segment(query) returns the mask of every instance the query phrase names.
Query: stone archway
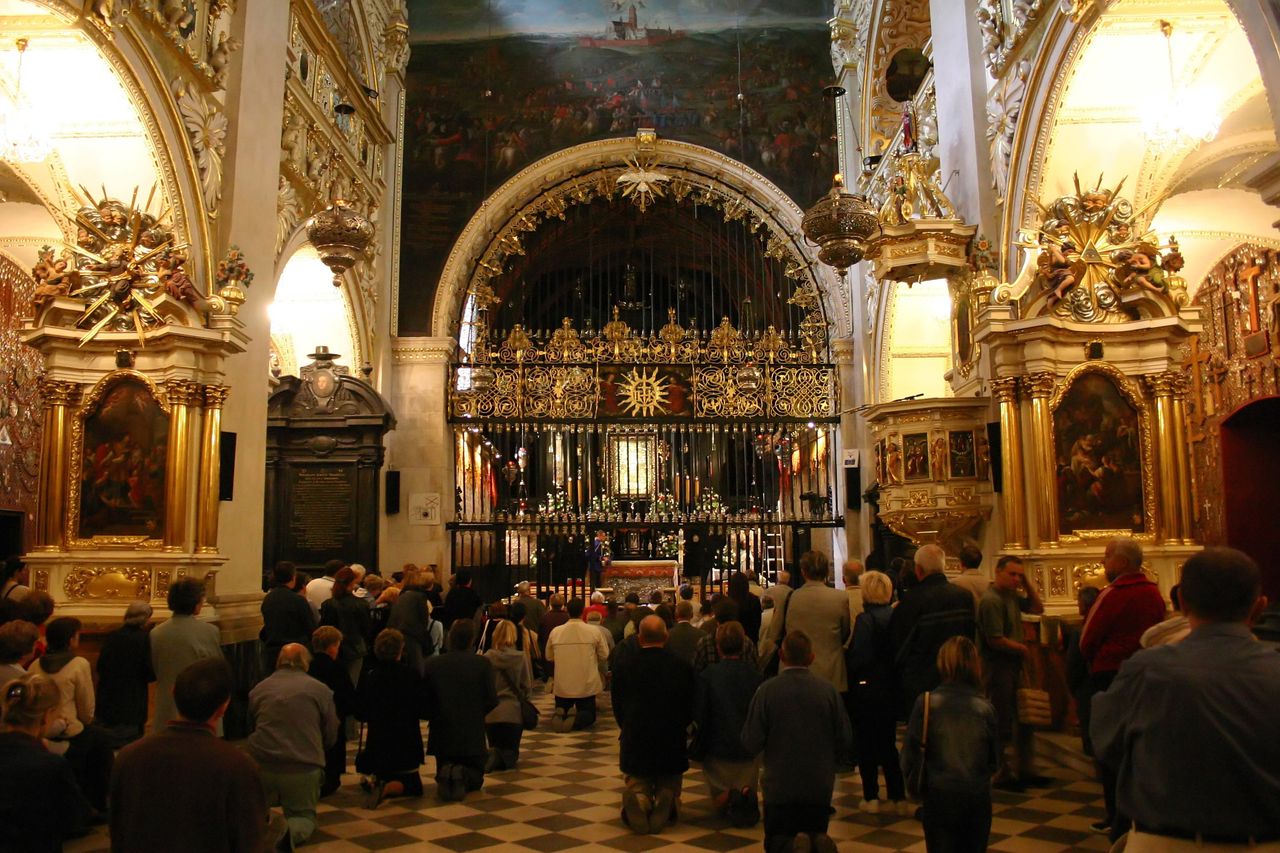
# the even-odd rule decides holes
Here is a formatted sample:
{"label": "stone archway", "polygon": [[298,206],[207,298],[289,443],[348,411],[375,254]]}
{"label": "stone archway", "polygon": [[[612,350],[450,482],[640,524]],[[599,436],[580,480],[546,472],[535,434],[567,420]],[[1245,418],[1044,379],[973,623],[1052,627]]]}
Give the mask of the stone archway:
{"label": "stone archway", "polygon": [[[574,183],[592,175],[613,181],[626,167],[625,160],[637,154],[636,138],[621,138],[592,142],[559,151],[525,168],[491,195],[469,221],[450,252],[436,290],[431,325],[434,336],[457,338],[457,325],[466,292],[474,280],[481,262],[492,261],[504,237],[515,232],[514,223],[546,200],[571,194]],[[798,205],[767,178],[744,164],[712,150],[687,143],[659,139],[649,153],[658,169],[673,177],[680,177],[719,196],[739,201],[762,223],[823,295],[823,307],[833,338],[853,333],[851,294],[832,271],[818,262],[814,251],[804,243],[800,226],[803,212]]]}

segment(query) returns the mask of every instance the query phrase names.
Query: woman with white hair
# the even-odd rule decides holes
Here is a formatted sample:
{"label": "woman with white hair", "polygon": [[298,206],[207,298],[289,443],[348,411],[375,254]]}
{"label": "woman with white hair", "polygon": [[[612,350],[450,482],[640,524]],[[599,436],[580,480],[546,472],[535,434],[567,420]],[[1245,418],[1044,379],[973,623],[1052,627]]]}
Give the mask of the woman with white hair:
{"label": "woman with white hair", "polygon": [[133,601],[126,608],[122,626],[105,637],[97,664],[98,683],[96,710],[96,722],[105,729],[113,747],[119,748],[141,737],[146,724],[148,708],[148,684],[156,679],[151,667],[147,626],[152,614],[152,606],[145,601]]}
{"label": "woman with white hair", "polygon": [[856,618],[846,656],[852,722],[857,741],[858,763],[863,785],[863,801],[859,807],[863,812],[876,813],[881,811],[878,771],[883,768],[888,798],[887,811],[908,814],[903,781],[896,745],[896,720],[893,683],[894,656],[889,631],[893,586],[890,578],[877,570],[862,573],[860,580],[863,610]]}

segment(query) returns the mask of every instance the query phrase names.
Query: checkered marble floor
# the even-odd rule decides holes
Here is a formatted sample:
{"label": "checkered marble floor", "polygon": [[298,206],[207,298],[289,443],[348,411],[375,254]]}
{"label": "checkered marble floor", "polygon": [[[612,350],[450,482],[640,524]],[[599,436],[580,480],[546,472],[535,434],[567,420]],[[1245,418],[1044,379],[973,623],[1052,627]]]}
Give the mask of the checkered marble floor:
{"label": "checkered marble floor", "polygon": [[[519,769],[488,775],[483,790],[469,795],[461,802],[445,804],[434,798],[433,759],[422,769],[427,794],[419,799],[390,799],[373,811],[366,809],[356,774],[346,776],[341,790],[320,802],[318,831],[303,849],[324,853],[368,851],[412,851],[529,850],[551,853],[570,850],[634,853],[661,848],[720,852],[762,850],[762,828],[737,829],[712,814],[703,775],[696,767],[686,775],[681,820],[658,836],[633,835],[621,822],[619,814],[621,779],[617,764],[617,730],[606,696],[601,698],[599,719],[593,731],[559,734],[548,729],[553,698],[541,696],[544,725],[524,735]],[[1066,764],[1042,758],[1042,770],[1056,781],[1052,787],[1021,795],[996,791],[990,849],[1015,853],[1057,853],[1070,850],[1107,850],[1104,837],[1089,832],[1088,824],[1103,815],[1100,786]],[[838,778],[830,833],[841,851],[924,851],[922,826],[913,819],[858,812],[861,786],[856,772]],[[108,849],[104,830],[65,847],[71,853],[99,853]]]}

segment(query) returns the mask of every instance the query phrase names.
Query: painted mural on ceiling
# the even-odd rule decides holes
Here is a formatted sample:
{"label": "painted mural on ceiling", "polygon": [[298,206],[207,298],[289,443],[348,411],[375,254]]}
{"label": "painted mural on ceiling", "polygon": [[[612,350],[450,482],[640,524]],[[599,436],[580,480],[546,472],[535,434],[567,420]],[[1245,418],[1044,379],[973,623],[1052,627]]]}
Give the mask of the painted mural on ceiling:
{"label": "painted mural on ceiling", "polygon": [[452,245],[483,199],[519,170],[557,150],[597,139],[633,135],[638,128],[655,127],[661,136],[714,148],[761,171],[805,208],[829,187],[835,159],[831,122],[820,92],[831,79],[827,0],[409,0],[413,50],[408,71],[399,322],[401,335],[427,334],[434,287]]}

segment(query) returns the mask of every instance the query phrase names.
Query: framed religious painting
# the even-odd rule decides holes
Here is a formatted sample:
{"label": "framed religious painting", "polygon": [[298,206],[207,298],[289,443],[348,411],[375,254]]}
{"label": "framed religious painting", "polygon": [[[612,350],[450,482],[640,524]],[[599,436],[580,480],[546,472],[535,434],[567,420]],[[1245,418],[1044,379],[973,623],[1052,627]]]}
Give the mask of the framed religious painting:
{"label": "framed religious painting", "polygon": [[905,462],[905,480],[922,480],[930,478],[929,440],[927,432],[903,435],[903,454]]}
{"label": "framed religious painting", "polygon": [[955,479],[975,478],[977,476],[974,432],[970,430],[948,431],[948,465],[950,478]]}
{"label": "framed religious painting", "polygon": [[1120,384],[1124,377],[1100,370],[1079,373],[1053,405],[1053,419],[1060,535],[1093,530],[1145,532],[1148,526],[1144,509],[1145,423],[1146,413],[1139,398]]}
{"label": "framed religious painting", "polygon": [[170,414],[148,379],[132,370],[106,377],[89,393],[78,419],[73,423],[72,452],[71,516],[75,534],[73,538],[97,544],[136,544],[149,540],[162,541],[165,531],[166,476]]}

